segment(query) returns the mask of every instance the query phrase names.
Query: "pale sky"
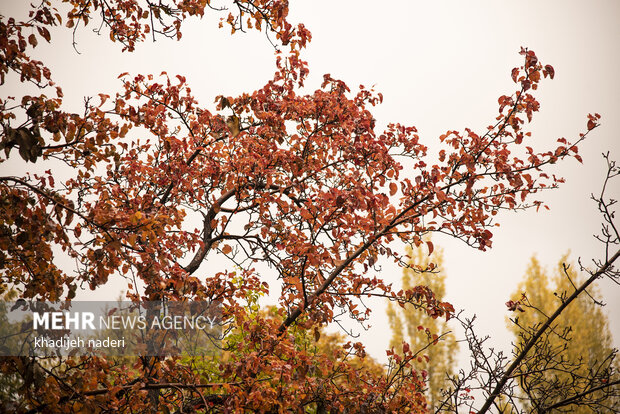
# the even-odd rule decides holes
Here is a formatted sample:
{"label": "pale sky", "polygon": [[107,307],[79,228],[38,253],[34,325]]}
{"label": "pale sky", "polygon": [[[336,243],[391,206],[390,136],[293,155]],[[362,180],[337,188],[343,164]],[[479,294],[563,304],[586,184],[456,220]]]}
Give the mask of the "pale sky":
{"label": "pale sky", "polygon": [[[562,255],[570,250],[572,259],[589,264],[592,258],[600,258],[603,250],[591,235],[599,230],[600,218],[589,194],[599,192],[606,170],[600,153],[610,151],[613,159],[620,160],[620,111],[620,1],[392,1],[388,2],[307,0],[290,2],[290,21],[306,23],[314,38],[301,57],[309,61],[311,75],[305,86],[311,91],[319,87],[324,72],[343,80],[354,90],[361,83],[384,94],[384,103],[373,110],[380,126],[392,121],[417,126],[423,143],[432,150],[438,137],[447,130],[471,128],[480,132],[493,121],[498,112],[497,97],[514,92],[509,70],[523,62],[518,53],[522,45],[535,51],[542,62],[555,66],[556,80],[543,82],[537,94],[542,106],[531,125],[534,145],[551,148],[558,137],[572,139],[585,130],[587,113],[601,113],[601,124],[579,148],[584,164],[568,159],[552,171],[568,180],[560,189],[539,195],[551,207],[551,211],[500,214],[501,227],[494,231],[492,250],[482,253],[444,236],[434,240],[445,249],[445,266],[447,273],[447,300],[468,314],[477,314],[479,333],[492,335],[494,345],[508,351],[511,338],[505,327],[506,303],[517,286],[533,253],[551,272]],[[139,45],[135,54],[120,53],[121,47],[93,34],[90,26],[77,32],[78,55],[72,47],[70,30],[52,31],[52,44],[37,47],[35,56],[45,62],[64,91],[68,109],[80,113],[84,96],[96,96],[98,92],[114,95],[121,85],[117,77],[121,72],[184,75],[200,103],[212,109],[215,96],[249,92],[264,85],[274,73],[274,50],[262,33],[230,34],[228,29],[217,29],[217,15],[184,23],[181,43],[165,39]],[[376,310],[371,331],[361,336],[373,356],[383,360],[390,335],[383,309]],[[617,347],[620,346],[620,288],[604,280],[600,285]],[[13,15],[26,7],[29,2],[0,0],[0,14]],[[400,279],[400,270],[385,262],[380,276],[397,284]],[[0,96],[23,92],[22,85],[11,81],[0,87]],[[0,174],[17,173],[25,167],[17,161],[0,165]],[[80,299],[114,299],[106,292],[87,293]],[[611,188],[610,194],[620,199],[620,188]],[[111,283],[110,293],[119,287]]]}

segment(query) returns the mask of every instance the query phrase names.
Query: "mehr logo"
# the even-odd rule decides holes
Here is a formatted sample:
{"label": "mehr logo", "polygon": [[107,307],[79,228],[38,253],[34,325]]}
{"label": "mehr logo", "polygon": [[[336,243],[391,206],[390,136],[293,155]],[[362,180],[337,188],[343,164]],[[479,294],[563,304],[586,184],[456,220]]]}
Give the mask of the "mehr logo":
{"label": "mehr logo", "polygon": [[97,329],[94,324],[95,318],[95,314],[92,312],[43,312],[45,313],[33,312],[33,329],[36,330],[41,327],[47,330],[60,330],[71,329],[82,330],[89,329],[93,330]]}

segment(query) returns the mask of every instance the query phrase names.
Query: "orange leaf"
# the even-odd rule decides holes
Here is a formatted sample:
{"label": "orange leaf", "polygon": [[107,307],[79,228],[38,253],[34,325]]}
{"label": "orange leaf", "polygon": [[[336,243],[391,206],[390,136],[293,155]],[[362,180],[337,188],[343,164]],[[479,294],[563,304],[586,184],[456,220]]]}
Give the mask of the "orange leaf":
{"label": "orange leaf", "polygon": [[391,182],[390,185],[390,196],[392,196],[396,194],[397,190],[397,185],[393,182]]}

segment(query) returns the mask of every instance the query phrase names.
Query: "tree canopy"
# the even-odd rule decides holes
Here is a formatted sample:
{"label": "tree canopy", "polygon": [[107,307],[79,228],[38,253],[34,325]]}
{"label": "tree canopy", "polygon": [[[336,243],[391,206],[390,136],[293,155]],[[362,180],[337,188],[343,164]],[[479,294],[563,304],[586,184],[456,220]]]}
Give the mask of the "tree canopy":
{"label": "tree canopy", "polygon": [[[29,56],[40,42],[51,42],[51,26],[93,25],[130,54],[152,35],[180,38],[184,19],[212,12],[209,1],[168,0],[144,5],[136,0],[73,0],[62,2],[45,0],[32,7],[27,22],[3,16],[0,25],[0,80],[33,84],[41,94],[1,98],[1,163],[17,157],[47,169],[43,172],[0,175],[0,264],[4,291],[15,290],[19,298],[40,301],[72,300],[79,288],[100,289],[113,277],[125,278],[130,301],[208,300],[220,303],[232,335],[224,341],[228,357],[217,363],[217,377],[192,368],[181,358],[140,357],[132,363],[92,356],[47,361],[24,357],[2,359],[0,367],[4,375],[22,375],[21,394],[5,404],[7,410],[55,412],[114,410],[125,412],[147,411],[282,412],[287,410],[393,412],[420,412],[426,409],[424,377],[411,366],[418,352],[405,343],[400,353],[391,353],[387,371],[380,372],[350,359],[366,355],[362,343],[346,342],[342,352],[329,355],[304,346],[297,331],[318,332],[343,312],[362,322],[370,315],[360,299],[370,295],[421,308],[432,318],[451,318],[455,310],[424,283],[398,291],[374,273],[373,266],[381,257],[401,262],[406,258],[396,247],[401,242],[419,248],[428,233],[444,233],[482,251],[491,247],[497,212],[545,206],[534,194],[563,182],[546,169],[570,157],[579,160],[578,145],[598,124],[599,114],[588,115],[582,133],[572,141],[561,138],[553,148],[538,148],[526,127],[540,107],[535,95],[538,85],[555,74],[552,66],[541,62],[532,50],[521,49],[522,64],[511,71],[514,89],[498,99],[498,114],[490,114],[490,125],[484,130],[447,131],[438,138],[442,150],[431,155],[415,127],[393,123],[378,131],[372,108],[383,100],[381,94],[365,87],[354,90],[328,73],[312,94],[304,88],[309,71],[302,52],[312,35],[302,24],[294,26],[287,21],[288,1],[228,1],[221,22],[234,32],[251,28],[266,31],[278,46],[275,75],[261,88],[234,96],[213,96],[214,105],[201,106],[183,75],[122,74],[120,91],[86,99],[82,115],[64,110],[62,89],[44,63]],[[252,312],[249,302],[277,288],[278,306],[273,316]],[[225,271],[211,271],[208,260],[214,255],[227,256],[231,266]],[[270,287],[258,266],[275,274],[280,285]],[[53,170],[61,164],[70,168],[71,176],[60,181]],[[74,265],[68,269],[60,257],[69,258]]]}

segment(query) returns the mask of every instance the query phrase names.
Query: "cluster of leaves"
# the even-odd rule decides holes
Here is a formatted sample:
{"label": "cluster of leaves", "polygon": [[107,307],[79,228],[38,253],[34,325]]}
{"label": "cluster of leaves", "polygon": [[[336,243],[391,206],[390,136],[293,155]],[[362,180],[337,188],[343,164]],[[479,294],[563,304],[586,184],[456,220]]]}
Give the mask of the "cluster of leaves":
{"label": "cluster of leaves", "polygon": [[[495,215],[504,208],[512,210],[542,205],[530,196],[542,189],[555,187],[562,179],[545,174],[544,167],[566,157],[577,157],[577,145],[587,133],[571,144],[563,140],[556,149],[537,151],[526,145],[524,159],[515,154],[530,140],[523,128],[540,106],[531,93],[554,69],[540,63],[532,51],[522,49],[524,64],[512,72],[517,91],[499,99],[499,115],[484,133],[450,131],[439,138],[443,145],[437,164],[431,164],[415,128],[391,123],[384,132],[377,132],[371,110],[383,96],[365,88],[353,93],[345,83],[326,74],[320,88],[309,95],[301,92],[309,71],[299,52],[311,38],[307,29],[287,23],[287,1],[232,1],[236,12],[224,20],[235,29],[266,27],[288,50],[278,54],[275,77],[259,90],[236,97],[218,96],[213,107],[200,106],[183,76],[122,75],[123,89],[113,97],[102,93],[98,104],[86,99],[83,115],[62,111],[62,91],[56,87],[56,97],[28,96],[0,101],[1,141],[6,161],[16,146],[24,161],[67,165],[71,176],[61,182],[51,173],[0,176],[0,263],[3,286],[15,289],[21,297],[42,300],[72,299],[81,285],[96,289],[113,277],[125,277],[131,300],[208,300],[222,302],[223,314],[239,334],[229,357],[218,365],[219,382],[173,358],[140,358],[132,364],[91,357],[42,364],[32,359],[2,360],[3,373],[39,372],[24,378],[24,393],[17,408],[64,412],[83,409],[113,409],[133,411],[182,407],[195,398],[198,406],[221,410],[283,411],[314,403],[315,409],[352,409],[363,401],[369,412],[424,411],[423,382],[411,365],[418,351],[410,349],[391,354],[389,370],[380,374],[348,361],[347,355],[364,355],[362,344],[351,344],[335,358],[300,347],[291,330],[318,332],[345,312],[362,323],[370,313],[359,298],[376,295],[421,308],[432,318],[451,317],[453,306],[438,299],[428,286],[418,285],[395,292],[387,282],[371,274],[379,257],[403,261],[393,242],[400,241],[420,247],[425,233],[442,232],[483,250],[490,248]],[[74,29],[99,16],[111,39],[130,52],[149,33],[180,38],[180,25],[187,16],[201,16],[210,5],[208,1],[167,1],[141,8],[137,1],[71,1],[65,24]],[[0,70],[3,79],[11,72],[43,89],[54,86],[48,68],[28,55],[40,38],[51,41],[48,27],[64,23],[59,12],[46,0],[32,9],[29,22],[1,19]],[[270,266],[281,284],[277,317],[255,316],[242,304],[253,295],[269,292],[267,283],[255,269],[258,263]],[[205,265],[209,252],[225,255],[238,270],[212,273]],[[64,254],[76,263],[71,270],[59,265]],[[595,128],[598,115],[591,115],[587,128]]]}

